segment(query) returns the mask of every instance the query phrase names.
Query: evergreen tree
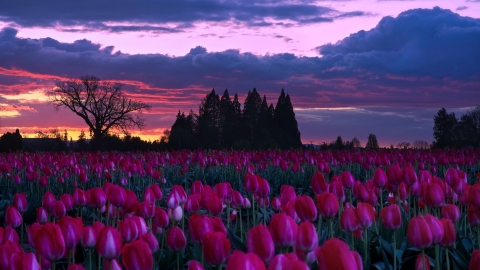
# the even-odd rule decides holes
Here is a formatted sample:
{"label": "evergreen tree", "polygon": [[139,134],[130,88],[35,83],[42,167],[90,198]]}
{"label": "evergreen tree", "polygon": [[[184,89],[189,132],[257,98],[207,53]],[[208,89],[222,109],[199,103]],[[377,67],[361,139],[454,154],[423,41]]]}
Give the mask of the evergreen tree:
{"label": "evergreen tree", "polygon": [[368,149],[378,149],[379,147],[379,146],[376,135],[372,134],[369,134],[366,146],[365,148]]}
{"label": "evergreen tree", "polygon": [[262,100],[259,94],[255,88],[251,92],[249,91],[245,100],[242,116],[243,116],[244,129],[245,133],[245,138],[250,142],[253,147],[257,147],[260,143],[259,139],[260,129],[260,113],[262,104]]}
{"label": "evergreen tree", "polygon": [[179,111],[177,115],[175,123],[172,126],[168,139],[168,144],[171,149],[192,149],[195,147],[194,132],[194,117],[192,114],[192,112],[187,116],[182,112]]}
{"label": "evergreen tree", "polygon": [[300,137],[300,133],[298,129],[298,124],[296,120],[295,115],[289,94],[285,95],[284,89],[283,88],[278,100],[277,104],[275,108],[275,112],[274,116],[276,125],[276,138],[280,148],[283,149],[300,148],[302,145]]}
{"label": "evergreen tree", "polygon": [[469,146],[480,147],[480,107],[476,107],[474,110],[468,111],[463,115],[461,117],[454,129],[455,139],[455,145],[458,147],[465,147]]}
{"label": "evergreen tree", "polygon": [[341,136],[338,136],[335,142],[335,148],[339,150],[342,150],[344,148],[345,144]]}
{"label": "evergreen tree", "polygon": [[454,113],[448,114],[445,108],[443,108],[438,111],[436,116],[434,118],[434,137],[436,141],[434,146],[437,148],[454,147],[454,133],[455,125],[457,124],[457,120]]}
{"label": "evergreen tree", "polygon": [[219,129],[220,133],[220,144],[221,148],[231,148],[236,138],[237,129],[235,112],[234,104],[231,99],[229,95],[228,90],[226,89],[220,101],[220,122],[221,124]]}
{"label": "evergreen tree", "polygon": [[219,146],[220,134],[220,99],[213,89],[201,102],[199,109],[199,113],[197,121],[198,125],[198,134],[197,136],[200,144],[199,146],[204,149],[218,149],[220,145]]}

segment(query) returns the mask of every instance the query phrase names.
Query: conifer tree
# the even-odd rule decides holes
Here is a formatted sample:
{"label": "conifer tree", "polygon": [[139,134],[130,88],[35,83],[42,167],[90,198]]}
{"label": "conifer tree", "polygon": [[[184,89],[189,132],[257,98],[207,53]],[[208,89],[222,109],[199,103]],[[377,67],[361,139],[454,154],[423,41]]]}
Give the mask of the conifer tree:
{"label": "conifer tree", "polygon": [[220,129],[220,100],[214,89],[201,101],[199,108],[199,113],[197,122],[198,124],[198,134],[197,136],[200,143],[199,146],[205,149],[219,149]]}

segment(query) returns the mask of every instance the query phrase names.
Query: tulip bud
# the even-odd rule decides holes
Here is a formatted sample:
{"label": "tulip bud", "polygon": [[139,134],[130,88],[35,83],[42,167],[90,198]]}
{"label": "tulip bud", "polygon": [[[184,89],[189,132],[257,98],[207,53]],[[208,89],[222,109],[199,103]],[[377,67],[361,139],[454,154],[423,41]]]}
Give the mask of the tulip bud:
{"label": "tulip bud", "polygon": [[264,264],[258,256],[254,253],[244,253],[240,251],[236,250],[235,250],[228,259],[226,270],[264,270],[266,269]]}
{"label": "tulip bud", "polygon": [[475,270],[480,269],[480,250],[474,250],[472,253],[471,259],[469,265],[469,270]]}
{"label": "tulip bud", "polygon": [[422,256],[422,254],[419,254],[415,263],[415,270],[430,270],[430,263],[429,259],[427,255]]}
{"label": "tulip bud", "polygon": [[[61,229],[58,225],[52,223],[48,223],[44,225],[37,229],[35,235],[33,236],[36,250],[42,257],[52,262],[56,261],[62,258],[66,250],[65,243]],[[49,247],[47,248],[41,248],[43,247]]]}
{"label": "tulip bud", "polygon": [[102,228],[97,239],[96,248],[99,254],[104,258],[108,260],[111,260],[116,258],[120,255],[122,242],[121,239],[121,235],[114,227],[108,226],[104,226],[106,227]]}
{"label": "tulip bud", "polygon": [[344,211],[342,213],[340,220],[340,225],[342,229],[348,232],[352,232],[356,231],[359,227],[360,225],[354,209],[349,207],[345,207]]}
{"label": "tulip bud", "polygon": [[205,260],[208,264],[215,265],[220,265],[224,263],[228,257],[231,248],[231,244],[225,233],[221,232],[211,232],[204,235],[202,239],[202,249],[204,256]]}
{"label": "tulip bud", "polygon": [[52,210],[52,215],[56,218],[58,219],[66,215],[66,208],[62,201],[59,200],[54,203]]}
{"label": "tulip bud", "polygon": [[275,249],[274,244],[272,238],[268,229],[265,225],[257,225],[251,229],[248,233],[247,242],[247,248],[249,253],[254,253],[259,256],[262,261],[267,265],[273,258],[275,254]]}
{"label": "tulip bud", "polygon": [[444,231],[444,235],[442,239],[439,243],[440,246],[445,247],[453,246],[456,240],[456,233],[455,228],[453,222],[449,219],[444,218],[440,219],[441,224],[442,223]]}
{"label": "tulip bud", "polygon": [[301,221],[310,221],[312,222],[317,219],[317,209],[314,202],[312,198],[308,196],[298,196],[295,201],[295,210],[297,214]]}
{"label": "tulip bud", "polygon": [[298,230],[298,226],[293,219],[285,214],[274,214],[271,219],[269,226],[269,230],[273,240],[276,247],[288,247],[293,246],[297,238]]}
{"label": "tulip bud", "polygon": [[27,211],[28,207],[27,201],[25,193],[16,193],[14,196],[13,205],[19,212],[23,214],[24,213]]}
{"label": "tulip bud", "polygon": [[122,250],[122,260],[123,264],[127,270],[149,270],[153,268],[153,262],[152,253],[147,243],[142,240],[137,240],[130,243],[126,243]]}
{"label": "tulip bud", "polygon": [[318,244],[318,237],[315,226],[310,222],[306,221],[299,224],[298,228],[298,232],[296,242],[296,248],[304,253],[309,253],[313,251],[317,248]]}
{"label": "tulip bud", "polygon": [[346,243],[336,238],[328,239],[323,246],[318,248],[315,252],[319,266],[319,269],[357,269],[356,259],[354,255]]}
{"label": "tulip bud", "polygon": [[430,229],[432,236],[432,244],[437,244],[443,239],[444,235],[444,231],[442,223],[435,217],[427,213],[424,217]]}
{"label": "tulip bud", "polygon": [[372,205],[368,203],[358,203],[356,210],[356,214],[361,228],[365,229],[371,226],[375,218],[376,214],[374,209]]}
{"label": "tulip bud", "polygon": [[189,260],[188,266],[188,270],[205,270],[205,269],[200,262],[192,260],[190,262]]}
{"label": "tulip bud", "polygon": [[16,208],[12,206],[8,206],[5,215],[5,222],[6,226],[9,226],[15,228],[19,227],[22,223],[22,217],[20,213]]}
{"label": "tulip bud", "polygon": [[407,236],[410,243],[415,247],[419,249],[424,249],[428,247],[432,244],[432,233],[428,224],[425,219],[421,216],[417,216],[412,218],[409,222],[407,232]]}
{"label": "tulip bud", "polygon": [[151,233],[147,233],[141,236],[141,240],[145,241],[148,245],[152,253],[153,253],[157,252],[159,248],[159,244],[157,238]]}
{"label": "tulip bud", "polygon": [[452,220],[453,222],[457,222],[460,218],[460,212],[458,207],[454,204],[449,204],[442,207],[442,217],[445,218]]}
{"label": "tulip bud", "polygon": [[317,206],[321,215],[324,217],[328,218],[332,218],[338,213],[339,207],[339,203],[337,198],[334,194],[330,193],[321,193],[323,194],[316,195],[317,202]]}
{"label": "tulip bud", "polygon": [[85,226],[82,233],[81,243],[83,247],[87,248],[91,248],[95,247],[96,243],[96,237],[94,229],[90,226]]}
{"label": "tulip bud", "polygon": [[186,239],[184,234],[182,230],[179,228],[175,226],[168,231],[166,242],[167,240],[167,245],[174,251],[178,252],[182,250],[186,247]]}
{"label": "tulip bud", "polygon": [[383,224],[387,229],[392,230],[396,230],[401,227],[402,223],[402,221],[400,209],[397,204],[393,204],[387,207],[384,207],[381,213],[382,220]]}

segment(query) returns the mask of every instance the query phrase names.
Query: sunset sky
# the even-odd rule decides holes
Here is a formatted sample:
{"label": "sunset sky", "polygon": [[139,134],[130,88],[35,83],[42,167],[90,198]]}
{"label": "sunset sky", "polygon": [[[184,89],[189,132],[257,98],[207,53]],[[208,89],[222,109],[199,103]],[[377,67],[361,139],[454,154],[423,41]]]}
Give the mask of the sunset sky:
{"label": "sunset sky", "polygon": [[480,0],[395,1],[357,0],[348,1],[272,0],[180,0],[142,1],[118,0],[113,2],[88,0],[80,1],[0,1],[0,132],[14,131],[18,127],[23,135],[34,138],[34,131],[55,128],[66,129],[75,141],[81,129],[89,133],[86,124],[67,109],[56,112],[47,103],[46,93],[54,86],[55,82],[88,74],[123,83],[126,94],[152,104],[152,109],[147,115],[146,130],[131,132],[145,139],[158,140],[163,130],[171,127],[178,111],[198,110],[199,101],[213,88],[220,94],[227,88],[232,96],[238,92],[242,105],[248,91],[255,87],[274,106],[282,88],[291,95],[303,143],[332,142],[339,135],[349,141],[356,135],[364,147],[369,133],[376,134],[381,146],[421,140],[433,142],[433,117],[442,106],[459,115],[480,104]]}

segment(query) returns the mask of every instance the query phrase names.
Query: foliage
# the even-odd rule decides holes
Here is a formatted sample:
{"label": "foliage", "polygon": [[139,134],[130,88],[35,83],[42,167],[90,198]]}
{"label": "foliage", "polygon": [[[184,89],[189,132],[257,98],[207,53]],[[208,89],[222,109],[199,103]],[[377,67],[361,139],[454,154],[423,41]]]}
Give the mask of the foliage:
{"label": "foliage", "polygon": [[7,132],[0,137],[0,152],[8,152],[13,151],[11,152],[19,151],[23,149],[23,143],[21,133],[20,135],[19,129],[16,129],[14,133]]}
{"label": "foliage", "polygon": [[377,140],[376,135],[370,133],[367,139],[367,143],[365,148],[368,149],[378,149],[379,147],[378,141]]}
{"label": "foliage", "polygon": [[168,145],[170,149],[192,149],[196,148],[213,149],[297,149],[302,146],[294,111],[289,95],[282,90],[276,106],[269,105],[265,96],[261,97],[255,88],[248,92],[242,110],[237,93],[232,102],[227,88],[221,97],[217,95],[214,89],[200,102],[198,115],[191,110],[189,116],[179,111],[175,122],[168,137]]}

